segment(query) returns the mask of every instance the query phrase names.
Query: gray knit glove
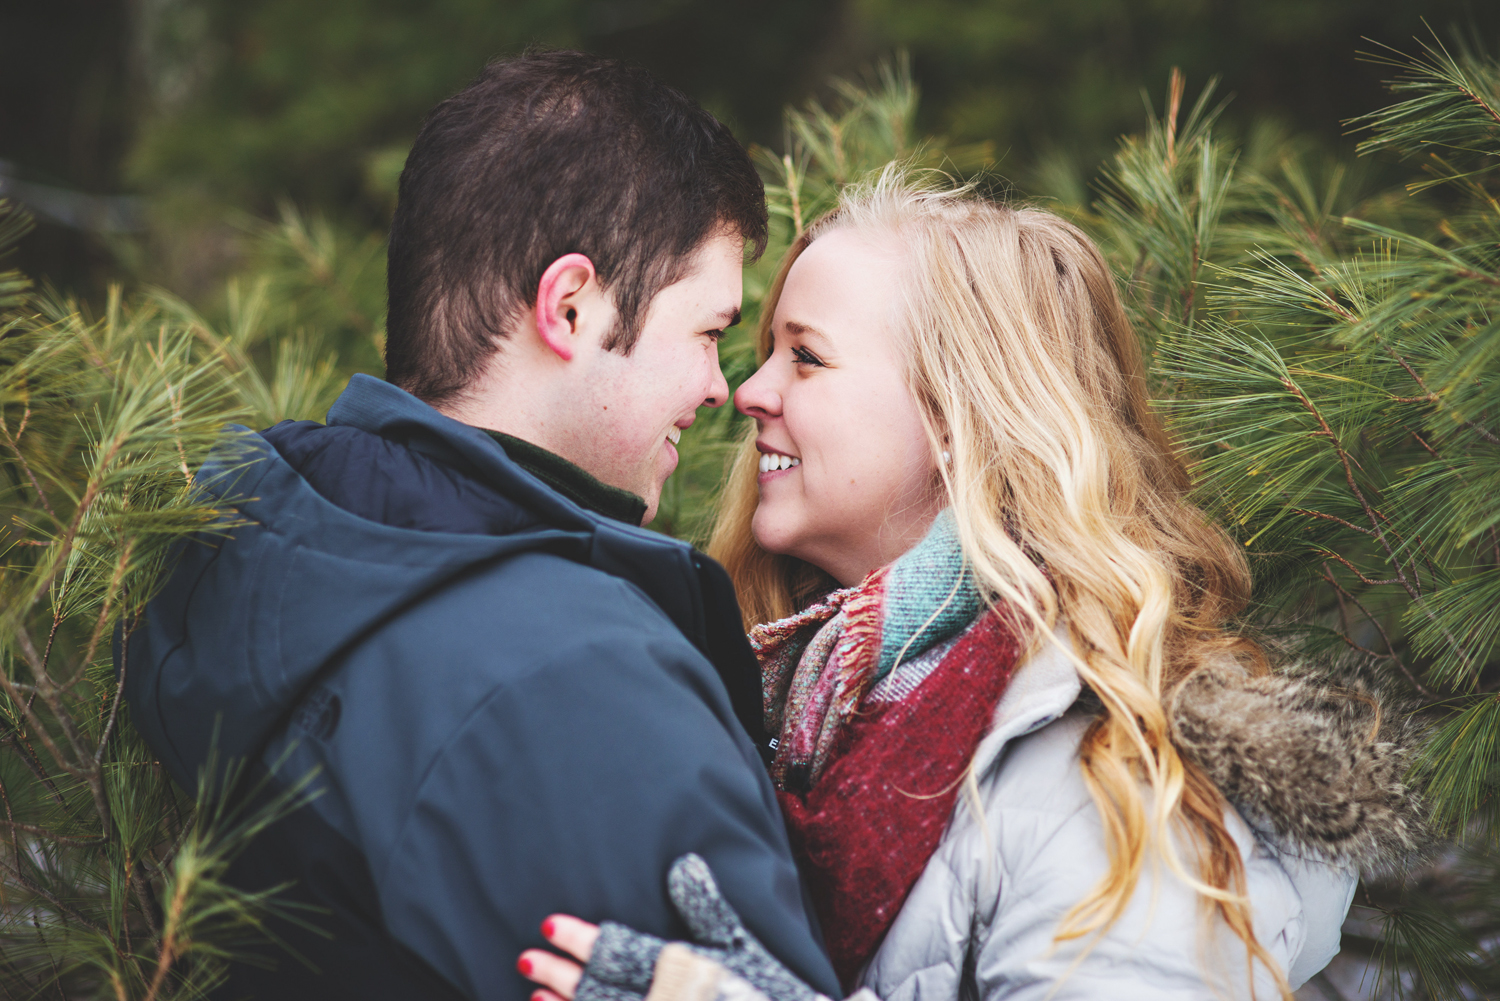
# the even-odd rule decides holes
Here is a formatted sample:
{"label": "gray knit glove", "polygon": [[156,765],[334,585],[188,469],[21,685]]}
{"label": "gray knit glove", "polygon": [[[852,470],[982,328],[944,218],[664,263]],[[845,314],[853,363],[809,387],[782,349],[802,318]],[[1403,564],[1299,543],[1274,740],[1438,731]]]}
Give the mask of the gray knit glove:
{"label": "gray knit glove", "polygon": [[[817,1001],[821,996],[777,961],[746,928],[720,892],[705,860],[691,853],[676,859],[668,875],[669,896],[693,937],[687,948],[726,970],[731,976],[699,982],[702,988],[685,991],[696,997],[745,997],[744,985],[770,1001]],[[648,995],[668,1001],[675,1001],[680,990],[651,990],[665,941],[613,922],[604,922],[575,994],[574,1001],[640,1001]],[[690,972],[680,961],[664,963],[662,968],[691,977],[703,971]],[[674,946],[667,959],[681,959],[680,947]]]}
{"label": "gray knit glove", "polygon": [[641,1001],[649,990],[656,962],[665,942],[660,939],[614,922],[602,922],[599,934],[574,995],[574,1001]]}
{"label": "gray knit glove", "polygon": [[669,896],[693,935],[692,951],[710,957],[773,1001],[813,1001],[821,996],[773,957],[744,926],[736,913],[720,893],[709,866],[700,856],[690,853],[676,859],[668,874]]}

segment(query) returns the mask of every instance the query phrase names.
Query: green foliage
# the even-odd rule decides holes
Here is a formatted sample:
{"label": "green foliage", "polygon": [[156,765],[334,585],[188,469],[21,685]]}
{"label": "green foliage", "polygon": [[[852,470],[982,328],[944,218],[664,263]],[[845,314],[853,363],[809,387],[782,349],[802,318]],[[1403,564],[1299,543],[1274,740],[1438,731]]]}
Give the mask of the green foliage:
{"label": "green foliage", "polygon": [[[1441,42],[1423,43],[1424,56],[1409,58],[1396,51],[1369,57],[1369,61],[1399,71],[1391,86],[1393,93],[1411,95],[1408,99],[1358,119],[1376,134],[1359,145],[1360,152],[1394,151],[1409,157],[1426,153],[1432,158],[1427,168],[1433,177],[1409,186],[1414,193],[1439,184],[1476,180],[1500,166],[1496,151],[1500,117],[1500,64],[1480,58],[1463,48],[1457,58]],[[1470,187],[1467,193],[1485,198],[1483,189]]]}
{"label": "green foliage", "polygon": [[[1052,205],[1094,233],[1112,260],[1151,358],[1151,378],[1179,440],[1194,458],[1202,503],[1243,541],[1257,578],[1248,620],[1289,664],[1396,691],[1433,727],[1418,773],[1439,824],[1463,844],[1420,872],[1366,883],[1346,946],[1385,962],[1391,991],[1435,998],[1498,989],[1492,943],[1500,925],[1493,846],[1500,806],[1500,506],[1500,406],[1494,376],[1500,344],[1500,206],[1492,167],[1500,153],[1500,73],[1493,62],[1436,47],[1401,67],[1397,105],[1366,117],[1367,151],[1422,157],[1427,176],[1408,192],[1380,190],[1360,163],[1342,163],[1271,127],[1237,145],[1224,135],[1210,86],[1188,107],[1180,76],[1171,83],[1165,111],[1106,162],[1093,193],[1059,159]],[[285,417],[318,418],[352,371],[380,371],[383,243],[284,205],[276,223],[248,223],[250,253],[220,299],[193,307],[165,293],[113,294],[97,319],[72,303],[31,294],[23,277],[0,273],[0,550],[0,651],[4,657],[0,782],[8,840],[0,848],[0,882],[13,905],[0,912],[0,975],[18,997],[58,979],[70,994],[139,997],[206,990],[275,902],[223,887],[223,864],[266,818],[231,816],[218,784],[189,799],[160,773],[120,708],[104,640],[140,613],[174,544],[195,531],[226,525],[192,488],[191,477],[225,420],[264,426]],[[774,220],[769,251],[746,275],[745,323],[722,342],[721,359],[732,387],[755,368],[752,336],[766,290],[786,247],[853,181],[897,158],[971,175],[993,164],[993,150],[921,138],[917,90],[904,59],[787,114],[784,153],[758,149]],[[704,414],[687,434],[655,528],[700,540],[744,421],[726,406]],[[25,223],[0,211],[0,237],[14,238]]]}
{"label": "green foliage", "polygon": [[[364,371],[378,371],[383,367],[386,257],[384,234],[372,232],[357,236],[332,224],[322,215],[305,216],[285,200],[278,205],[278,219],[271,224],[250,218],[243,224],[249,238],[246,277],[251,285],[264,288],[262,295],[268,309],[275,304],[277,328],[284,331],[314,330],[350,365]],[[230,291],[226,301],[232,313],[236,292]]]}
{"label": "green foliage", "polygon": [[[0,280],[7,297],[0,318],[0,752],[0,985],[11,998],[49,993],[124,998],[201,997],[220,979],[227,958],[260,939],[265,917],[283,910],[271,895],[242,893],[222,882],[230,861],[255,833],[297,802],[297,788],[252,812],[239,809],[238,763],[206,771],[195,798],[174,787],[130,724],[110,651],[112,636],[137,624],[176,548],[191,535],[226,531],[233,523],[194,486],[193,474],[212,448],[233,448],[223,425],[323,413],[335,378],[331,359],[315,340],[284,337],[267,348],[263,284],[231,310],[232,324],[220,333],[170,297],[110,295],[102,315],[93,317],[72,301],[27,293],[23,278],[7,272]],[[0,203],[0,232],[13,239],[24,227],[9,206]]]}
{"label": "green foliage", "polygon": [[892,0],[856,0],[849,18],[878,49],[909,48],[926,94],[923,125],[965,139],[996,140],[1008,173],[1021,177],[1052,152],[1065,151],[1087,171],[1110,154],[1115,136],[1138,130],[1141,86],[1164,79],[1171,67],[1181,67],[1194,81],[1220,75],[1237,96],[1229,111],[1231,128],[1245,138],[1258,120],[1271,116],[1325,143],[1340,143],[1339,120],[1368,110],[1378,99],[1379,76],[1353,58],[1362,38],[1405,39],[1422,30],[1423,19],[1444,31],[1455,24],[1495,38],[1494,5],[1432,0],[1417,4],[1396,0],[1276,0],[1232,3],[1178,0],[1125,3],[1101,0],[932,0],[918,4]]}
{"label": "green foliage", "polygon": [[[315,5],[289,0],[161,0],[139,7],[140,53],[133,53],[147,84],[136,141],[125,174],[144,190],[172,195],[186,189],[233,206],[267,209],[278,195],[348,220],[380,221],[393,205],[396,175],[424,114],[475,77],[489,60],[536,46],[574,47],[629,58],[689,92],[752,138],[775,127],[781,104],[798,94],[803,83],[780,68],[799,64],[824,41],[833,4],[827,0],[767,0],[753,5],[597,0],[325,0]],[[779,72],[745,73],[740,62],[723,58],[726,44]]]}
{"label": "green foliage", "polygon": [[[1182,83],[1174,78],[1167,116],[1128,140],[1104,171],[1096,204],[1076,214],[1099,235],[1118,265],[1135,319],[1153,352],[1152,376],[1179,441],[1193,454],[1200,498],[1243,542],[1255,572],[1256,602],[1247,624],[1263,630],[1289,662],[1392,691],[1432,725],[1432,738],[1414,773],[1441,830],[1492,847],[1500,830],[1500,648],[1500,460],[1500,385],[1500,206],[1490,169],[1500,155],[1500,66],[1432,48],[1408,64],[1395,89],[1405,100],[1360,121],[1374,133],[1362,148],[1425,154],[1429,178],[1409,188],[1433,199],[1415,208],[1347,188],[1348,171],[1312,165],[1294,146],[1259,153],[1257,167],[1238,164],[1231,144],[1215,136],[1206,94],[1179,124]],[[1441,901],[1400,878],[1366,884],[1366,898],[1384,914],[1385,936],[1373,950],[1405,971],[1388,986],[1425,997],[1460,997],[1460,984],[1500,985],[1479,936],[1495,919],[1489,903],[1450,893]]]}
{"label": "green foliage", "polygon": [[[31,221],[25,213],[18,211],[10,202],[0,201],[0,259],[31,229]],[[17,270],[0,271],[0,310],[7,310],[19,304],[31,285],[30,281]]]}
{"label": "green foliage", "polygon": [[1346,950],[1376,956],[1380,962],[1371,982],[1373,997],[1494,997],[1496,957],[1493,946],[1475,948],[1475,943],[1493,943],[1500,932],[1500,870],[1481,848],[1456,850],[1440,863],[1410,875],[1405,898],[1378,908],[1356,904],[1344,930],[1343,945]]}
{"label": "green foliage", "polygon": [[1112,162],[1104,167],[1101,196],[1096,205],[1099,224],[1115,246],[1137,248],[1131,264],[1133,283],[1146,295],[1135,303],[1139,328],[1154,341],[1165,330],[1193,323],[1201,307],[1199,281],[1204,263],[1236,251],[1219,243],[1219,229],[1227,214],[1241,207],[1246,193],[1232,185],[1237,157],[1224,142],[1214,140],[1211,127],[1224,105],[1209,109],[1215,82],[1209,83],[1179,129],[1177,119],[1183,95],[1184,78],[1174,70],[1166,122],[1158,121],[1152,113],[1145,135],[1126,137]]}
{"label": "green foliage", "polygon": [[394,0],[336,0],[311,6],[286,0],[222,4],[178,0],[148,7],[140,29],[152,48],[156,99],[131,155],[127,171],[142,184],[207,183],[239,205],[259,203],[265,192],[289,193],[325,204],[359,199],[366,172],[389,147],[405,148],[423,114],[437,101],[463,87],[492,55],[532,43],[575,44],[578,36],[567,26],[579,20],[580,0],[526,0],[508,5],[502,18],[486,0],[444,0],[419,7]]}

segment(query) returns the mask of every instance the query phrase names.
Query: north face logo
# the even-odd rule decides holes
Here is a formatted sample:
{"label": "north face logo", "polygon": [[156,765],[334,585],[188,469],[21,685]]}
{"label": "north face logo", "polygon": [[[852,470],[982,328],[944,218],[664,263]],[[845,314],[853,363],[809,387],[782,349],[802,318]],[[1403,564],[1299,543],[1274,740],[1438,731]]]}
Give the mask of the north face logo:
{"label": "north face logo", "polygon": [[294,715],[292,725],[315,739],[325,741],[331,738],[338,726],[341,714],[341,700],[337,695],[325,688],[319,688],[310,694]]}

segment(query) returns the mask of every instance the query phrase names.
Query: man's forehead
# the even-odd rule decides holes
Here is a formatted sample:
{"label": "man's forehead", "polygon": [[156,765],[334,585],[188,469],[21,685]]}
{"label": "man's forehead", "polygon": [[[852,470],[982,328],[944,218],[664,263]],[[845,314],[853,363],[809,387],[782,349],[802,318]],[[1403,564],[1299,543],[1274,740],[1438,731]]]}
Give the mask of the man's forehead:
{"label": "man's forehead", "polygon": [[690,256],[684,273],[674,284],[702,310],[701,317],[719,327],[732,326],[740,321],[743,284],[743,239],[737,232],[719,231],[704,240]]}

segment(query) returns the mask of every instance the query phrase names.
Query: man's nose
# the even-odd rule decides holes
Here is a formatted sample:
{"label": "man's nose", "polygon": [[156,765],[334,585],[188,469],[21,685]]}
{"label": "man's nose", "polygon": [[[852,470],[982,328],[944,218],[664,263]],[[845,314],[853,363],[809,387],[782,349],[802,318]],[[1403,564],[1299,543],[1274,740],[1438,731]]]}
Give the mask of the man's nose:
{"label": "man's nose", "polygon": [[703,401],[703,405],[712,408],[720,407],[729,400],[729,388],[716,352],[712,364],[712,377],[708,394]]}

